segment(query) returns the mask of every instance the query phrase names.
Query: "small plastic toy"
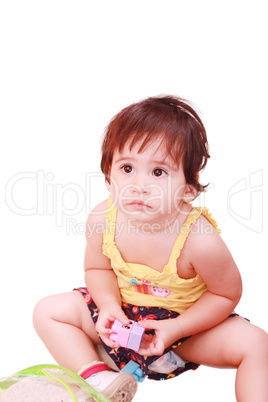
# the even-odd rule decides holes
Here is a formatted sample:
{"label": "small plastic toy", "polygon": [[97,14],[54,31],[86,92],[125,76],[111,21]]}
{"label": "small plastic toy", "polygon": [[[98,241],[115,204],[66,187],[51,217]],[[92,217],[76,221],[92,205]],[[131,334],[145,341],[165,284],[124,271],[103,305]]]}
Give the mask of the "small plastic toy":
{"label": "small plastic toy", "polygon": [[129,320],[129,324],[127,325],[122,324],[122,323],[117,320],[116,319],[112,327],[112,329],[113,333],[110,335],[110,339],[120,344],[120,346],[124,347],[138,351],[145,331],[145,329],[141,327],[138,323],[131,320]]}
{"label": "small plastic toy", "polygon": [[121,372],[124,373],[129,373],[133,375],[137,382],[137,383],[141,382],[140,383],[144,381],[144,375],[142,369],[141,369],[139,364],[131,360],[122,368]]}

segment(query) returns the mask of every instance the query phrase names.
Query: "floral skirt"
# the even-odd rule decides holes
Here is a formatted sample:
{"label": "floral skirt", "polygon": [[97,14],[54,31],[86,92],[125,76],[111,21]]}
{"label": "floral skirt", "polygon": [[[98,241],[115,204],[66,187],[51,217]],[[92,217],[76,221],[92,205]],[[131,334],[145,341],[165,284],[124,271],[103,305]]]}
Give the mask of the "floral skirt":
{"label": "floral skirt", "polygon": [[[145,376],[151,379],[158,380],[163,380],[175,377],[182,373],[191,369],[194,370],[200,366],[192,362],[187,362],[181,367],[176,368],[175,370],[167,374],[159,373],[152,371],[149,366],[158,359],[161,357],[159,356],[143,356],[133,350],[121,347],[115,349],[111,348],[102,342],[105,350],[113,360],[120,371],[130,360],[138,363],[143,371]],[[122,308],[128,318],[137,322],[138,320],[149,319],[160,320],[176,318],[179,314],[176,312],[156,307],[144,307],[123,303]],[[99,310],[85,287],[73,289],[80,292],[83,296],[88,308],[94,323],[98,321]],[[183,343],[183,342],[190,337],[186,337],[178,340],[163,352],[165,354]],[[148,334],[153,334],[154,330],[145,331]]]}

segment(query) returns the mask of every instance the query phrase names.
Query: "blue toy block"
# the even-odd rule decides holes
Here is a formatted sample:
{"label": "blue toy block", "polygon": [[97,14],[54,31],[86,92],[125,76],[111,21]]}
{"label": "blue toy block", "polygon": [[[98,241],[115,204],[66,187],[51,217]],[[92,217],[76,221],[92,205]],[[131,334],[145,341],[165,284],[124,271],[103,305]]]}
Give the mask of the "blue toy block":
{"label": "blue toy block", "polygon": [[140,383],[144,381],[144,374],[139,364],[131,360],[123,367],[124,368],[120,371],[123,373],[129,373],[133,375],[137,382],[137,383],[141,382]]}

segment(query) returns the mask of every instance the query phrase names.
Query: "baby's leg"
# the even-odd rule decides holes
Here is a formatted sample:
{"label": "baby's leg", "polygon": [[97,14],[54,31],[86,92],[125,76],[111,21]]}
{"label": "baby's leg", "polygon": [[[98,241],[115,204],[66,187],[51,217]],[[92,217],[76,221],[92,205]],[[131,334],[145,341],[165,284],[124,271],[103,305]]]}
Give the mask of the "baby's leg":
{"label": "baby's leg", "polygon": [[237,368],[236,385],[236,396],[238,402],[268,402],[268,334],[264,331],[240,317],[229,317],[224,322],[209,330],[205,331],[190,338],[175,350],[180,357],[186,360],[209,366],[223,368]]}
{"label": "baby's leg", "polygon": [[40,300],[37,304],[34,310],[33,319],[34,326],[37,333],[53,357],[59,364],[68,368],[76,372],[83,366],[95,360],[100,360],[93,345],[100,344],[99,338],[96,332],[95,327],[86,304],[78,290],[66,293],[50,296]]}
{"label": "baby's leg", "polygon": [[78,291],[74,291],[53,296],[46,297],[38,302],[35,308],[33,316],[33,320],[35,328],[38,334],[55,360],[61,365],[79,373],[92,386],[107,396],[113,401],[130,402],[133,398],[137,389],[137,384],[135,378],[131,374],[111,371],[107,365],[99,361],[99,357],[94,346],[101,343],[98,336],[92,319],[82,295]]}

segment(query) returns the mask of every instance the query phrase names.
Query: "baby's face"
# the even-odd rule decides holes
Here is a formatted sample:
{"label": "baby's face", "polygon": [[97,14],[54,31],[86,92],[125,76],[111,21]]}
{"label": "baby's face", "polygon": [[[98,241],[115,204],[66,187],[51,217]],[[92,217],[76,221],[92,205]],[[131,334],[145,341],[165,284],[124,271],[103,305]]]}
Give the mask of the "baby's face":
{"label": "baby's face", "polygon": [[186,191],[186,182],[182,167],[178,168],[174,166],[174,163],[170,157],[166,155],[165,149],[161,149],[159,141],[150,145],[142,152],[138,153],[141,143],[136,143],[130,151],[128,144],[123,148],[122,152],[115,151],[111,168],[111,183],[110,190],[113,201],[117,207],[125,214],[142,221],[151,223],[177,215]]}

